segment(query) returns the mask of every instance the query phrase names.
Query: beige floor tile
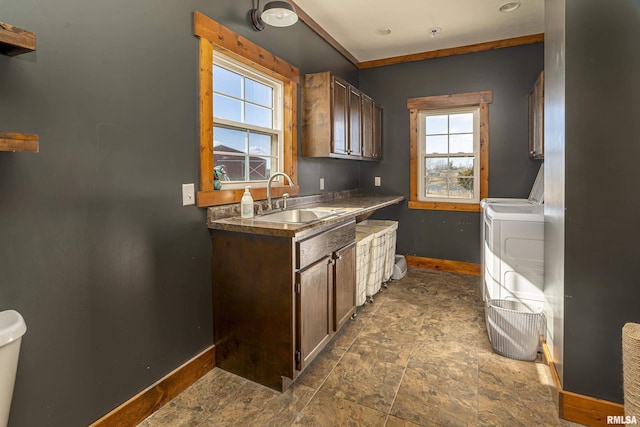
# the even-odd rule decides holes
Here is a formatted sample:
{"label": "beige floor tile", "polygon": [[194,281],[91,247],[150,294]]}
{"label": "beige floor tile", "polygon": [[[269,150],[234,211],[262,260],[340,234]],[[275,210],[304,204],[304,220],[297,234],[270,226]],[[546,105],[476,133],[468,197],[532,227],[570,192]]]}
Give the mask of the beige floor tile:
{"label": "beige floor tile", "polygon": [[355,353],[347,352],[329,376],[320,389],[324,393],[360,404],[384,413],[388,413],[403,375],[404,367],[391,363],[382,362],[374,358],[367,358]]}
{"label": "beige floor tile", "polygon": [[459,376],[443,374],[436,371],[429,372],[418,369],[407,368],[391,411],[390,415],[422,425],[445,426],[468,426],[475,425],[477,421],[477,388],[474,384],[474,379],[462,370],[458,372]]}
{"label": "beige floor tile", "polygon": [[386,414],[358,404],[326,394],[320,391],[314,397],[310,403],[302,412],[298,417],[293,425],[304,427],[323,427],[346,426],[369,427],[384,426],[386,417]]}

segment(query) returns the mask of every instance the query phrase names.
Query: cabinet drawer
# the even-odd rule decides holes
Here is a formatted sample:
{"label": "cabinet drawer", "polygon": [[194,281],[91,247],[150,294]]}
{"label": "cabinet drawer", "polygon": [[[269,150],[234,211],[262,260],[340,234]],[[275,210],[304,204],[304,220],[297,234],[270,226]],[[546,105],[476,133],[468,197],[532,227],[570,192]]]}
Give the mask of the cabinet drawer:
{"label": "cabinet drawer", "polygon": [[296,243],[296,268],[301,269],[307,266],[321,258],[349,244],[355,240],[355,221],[351,221],[324,232]]}

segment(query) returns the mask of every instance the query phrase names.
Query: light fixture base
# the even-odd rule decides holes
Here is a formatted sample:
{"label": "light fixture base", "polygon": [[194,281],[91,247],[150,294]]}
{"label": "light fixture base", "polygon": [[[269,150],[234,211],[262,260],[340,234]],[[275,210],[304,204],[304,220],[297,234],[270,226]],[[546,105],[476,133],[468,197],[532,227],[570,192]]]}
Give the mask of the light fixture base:
{"label": "light fixture base", "polygon": [[249,21],[251,28],[255,31],[260,31],[264,30],[265,26],[264,22],[261,18],[261,13],[259,9],[254,8],[250,10],[249,15]]}

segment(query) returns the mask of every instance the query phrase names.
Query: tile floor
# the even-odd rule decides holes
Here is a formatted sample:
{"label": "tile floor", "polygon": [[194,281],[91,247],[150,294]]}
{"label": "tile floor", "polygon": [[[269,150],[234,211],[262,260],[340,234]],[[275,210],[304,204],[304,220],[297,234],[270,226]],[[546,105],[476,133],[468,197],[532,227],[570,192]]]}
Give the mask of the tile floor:
{"label": "tile floor", "polygon": [[479,277],[411,268],[405,279],[393,282],[375,297],[375,301],[360,308],[356,319],[349,322],[320,355],[285,393],[280,393],[216,368],[139,425],[139,427],[172,426],[415,426],[546,426],[574,425],[558,419],[556,406],[552,398],[553,382],[549,368],[543,363],[514,361],[493,353],[487,338]]}

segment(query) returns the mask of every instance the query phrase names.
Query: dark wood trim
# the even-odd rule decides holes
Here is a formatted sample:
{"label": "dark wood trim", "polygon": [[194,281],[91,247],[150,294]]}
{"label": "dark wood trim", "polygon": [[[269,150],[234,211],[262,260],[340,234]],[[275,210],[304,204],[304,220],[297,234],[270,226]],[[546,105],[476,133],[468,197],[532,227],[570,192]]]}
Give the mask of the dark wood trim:
{"label": "dark wood trim", "polygon": [[215,346],[211,346],[146,389],[125,402],[90,425],[90,427],[117,427],[136,426],[145,419],[215,367]]}
{"label": "dark wood trim", "polygon": [[289,3],[293,4],[300,20],[305,23],[308,27],[319,35],[323,39],[353,64],[359,67],[359,61],[326,31],[302,9],[293,0],[289,0]]}
{"label": "dark wood trim", "polygon": [[405,255],[405,257],[408,267],[422,268],[465,274],[479,276],[481,273],[481,268],[480,264],[456,261]]}
{"label": "dark wood trim", "polygon": [[15,56],[24,53],[32,52],[36,50],[36,34],[19,28],[6,23],[0,22],[0,54],[11,56]]}
{"label": "dark wood trim", "polygon": [[621,404],[591,397],[563,390],[557,371],[546,342],[543,342],[543,351],[546,361],[552,372],[558,393],[558,403],[559,417],[568,421],[590,426],[606,426],[611,424],[607,422],[607,416],[624,416],[624,406]]}
{"label": "dark wood trim", "polygon": [[544,42],[544,34],[536,34],[532,35],[480,43],[471,45],[430,51],[375,60],[360,62],[356,65],[361,69],[370,68],[423,60],[464,54],[504,48]]}
{"label": "dark wood trim", "polygon": [[479,161],[480,165],[479,177],[480,181],[480,200],[484,199],[488,197],[489,177],[489,125],[488,102],[491,102],[492,98],[492,92],[488,92],[488,97],[489,101],[484,101],[480,103],[479,122],[479,128],[480,157]]}
{"label": "dark wood trim", "polygon": [[456,211],[471,212],[480,212],[482,207],[477,203],[461,203],[439,202],[430,202],[424,201],[412,200],[408,202],[408,208],[411,209],[434,210]]}
{"label": "dark wood trim", "polygon": [[419,97],[415,98],[409,98],[407,101],[407,108],[410,109],[425,110],[451,108],[474,106],[492,102],[492,91],[481,91],[475,92],[447,95]]}
{"label": "dark wood trim", "polygon": [[12,133],[0,132],[0,151],[25,152],[32,152],[36,153],[39,152],[39,142],[37,134],[28,134]]}
{"label": "dark wood trim", "polygon": [[209,173],[208,171],[213,171],[213,136],[213,123],[211,119],[213,116],[213,80],[212,78],[213,66],[212,60],[213,56],[213,43],[205,39],[201,39],[199,45],[199,114],[200,156],[200,191],[210,192],[214,191],[214,180],[213,173]]}

